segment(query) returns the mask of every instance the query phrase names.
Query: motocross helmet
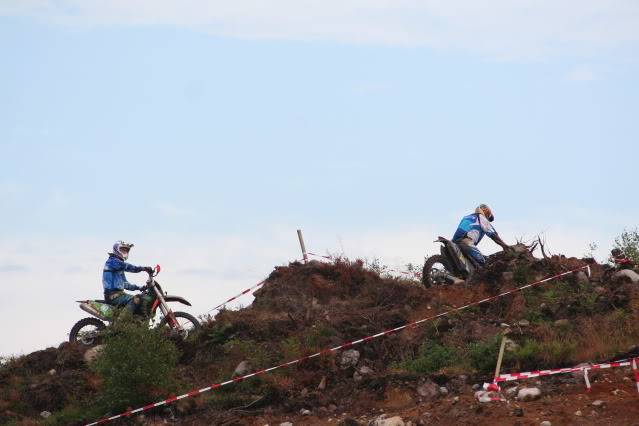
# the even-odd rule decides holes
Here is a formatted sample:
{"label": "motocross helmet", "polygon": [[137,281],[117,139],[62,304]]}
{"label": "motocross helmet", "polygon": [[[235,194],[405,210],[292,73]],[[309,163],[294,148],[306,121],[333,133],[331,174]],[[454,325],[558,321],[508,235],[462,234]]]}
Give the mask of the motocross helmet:
{"label": "motocross helmet", "polygon": [[122,260],[127,260],[130,250],[134,245],[133,243],[130,243],[120,240],[113,244],[113,252],[109,254],[114,255]]}
{"label": "motocross helmet", "polygon": [[494,220],[494,216],[491,209],[485,204],[481,204],[476,208],[475,213],[484,215],[489,221],[489,222],[493,222]]}

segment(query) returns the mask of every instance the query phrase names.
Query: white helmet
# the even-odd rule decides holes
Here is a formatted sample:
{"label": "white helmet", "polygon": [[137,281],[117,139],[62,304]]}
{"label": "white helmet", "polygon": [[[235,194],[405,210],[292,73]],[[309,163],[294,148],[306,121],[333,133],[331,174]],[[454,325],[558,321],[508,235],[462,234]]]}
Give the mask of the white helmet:
{"label": "white helmet", "polygon": [[113,244],[113,252],[111,253],[122,260],[127,260],[129,253],[130,249],[134,246],[134,244],[119,240]]}

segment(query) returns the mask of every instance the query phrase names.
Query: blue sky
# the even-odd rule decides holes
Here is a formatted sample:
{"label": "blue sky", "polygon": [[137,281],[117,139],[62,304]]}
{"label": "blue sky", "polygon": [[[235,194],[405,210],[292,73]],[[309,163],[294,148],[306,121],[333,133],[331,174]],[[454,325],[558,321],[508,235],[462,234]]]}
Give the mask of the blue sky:
{"label": "blue sky", "polygon": [[[132,262],[163,264],[171,291],[197,300],[192,313],[201,313],[268,274],[273,265],[298,257],[295,229],[303,227],[311,250],[379,258],[392,266],[418,261],[437,248],[430,242],[439,234],[451,235],[460,217],[484,201],[495,209],[497,228],[507,240],[544,233],[552,250],[581,257],[590,241],[598,242],[602,260],[614,237],[626,227],[636,227],[637,198],[632,196],[636,177],[639,100],[639,8],[631,2],[582,2],[578,13],[574,2],[540,2],[532,8],[490,0],[480,12],[462,0],[453,8],[438,2],[305,2],[274,1],[268,11],[251,1],[213,3],[193,1],[181,9],[173,2],[129,2],[10,2],[0,7],[0,165],[1,222],[0,279],[11,297],[0,300],[0,320],[22,319],[28,332],[12,332],[2,353],[19,353],[62,341],[73,322],[82,317],[72,300],[100,296],[100,268],[110,245],[116,238],[136,241]],[[43,299],[35,303],[47,323],[29,313],[34,293]],[[482,250],[493,252],[496,247],[487,241]]]}

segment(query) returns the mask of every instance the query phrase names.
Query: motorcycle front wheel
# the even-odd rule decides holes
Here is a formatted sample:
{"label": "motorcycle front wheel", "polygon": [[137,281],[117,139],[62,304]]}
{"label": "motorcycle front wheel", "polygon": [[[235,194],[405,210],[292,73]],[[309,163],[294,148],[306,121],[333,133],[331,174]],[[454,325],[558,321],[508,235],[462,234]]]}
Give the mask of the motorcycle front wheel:
{"label": "motorcycle front wheel", "polygon": [[101,331],[105,329],[106,325],[101,320],[91,317],[90,317],[79,320],[71,329],[69,336],[69,343],[79,343],[86,346],[90,346],[99,343]]}
{"label": "motorcycle front wheel", "polygon": [[438,285],[446,283],[446,278],[451,268],[447,259],[441,255],[433,255],[425,261],[422,273],[422,284],[427,288],[428,288],[434,285]]}
{"label": "motorcycle front wheel", "polygon": [[[192,315],[185,312],[179,312],[180,311],[173,313],[179,325],[181,326],[182,330],[179,334],[184,341],[191,333],[200,328],[200,323],[197,318]],[[159,323],[159,327],[163,327],[170,328],[167,318],[163,317]]]}

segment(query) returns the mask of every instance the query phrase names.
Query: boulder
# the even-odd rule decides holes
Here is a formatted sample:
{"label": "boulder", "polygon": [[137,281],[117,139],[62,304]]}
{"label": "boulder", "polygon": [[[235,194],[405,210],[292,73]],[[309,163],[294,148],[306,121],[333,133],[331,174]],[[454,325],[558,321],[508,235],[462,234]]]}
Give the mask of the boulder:
{"label": "boulder", "polygon": [[358,368],[358,373],[362,375],[369,375],[374,373],[374,370],[367,366],[362,366]]}
{"label": "boulder", "polygon": [[628,269],[624,269],[616,272],[612,275],[613,279],[619,279],[628,280],[634,284],[635,284],[639,283],[639,274],[638,274],[632,270]]}
{"label": "boulder", "polygon": [[236,367],[233,373],[232,377],[234,377],[243,376],[250,373],[251,371],[251,367],[248,361],[244,360],[243,359]]}
{"label": "boulder", "polygon": [[425,398],[430,399],[434,398],[438,396],[440,392],[440,387],[435,383],[430,380],[428,380],[422,384],[417,387],[417,391],[419,395]]}
{"label": "boulder", "polygon": [[83,356],[84,360],[87,364],[91,364],[100,354],[104,349],[104,345],[97,345],[95,346],[90,348],[85,352]]}
{"label": "boulder", "polygon": [[354,349],[350,349],[343,352],[340,359],[340,367],[343,369],[347,369],[351,367],[355,367],[359,361],[360,356],[360,352]]}
{"label": "boulder", "polygon": [[589,282],[589,278],[587,274],[583,271],[578,271],[575,276],[577,284],[588,284]]}
{"label": "boulder", "polygon": [[552,426],[552,423],[549,421],[542,421],[540,424],[540,426]]}
{"label": "boulder", "polygon": [[317,387],[318,390],[324,390],[326,387],[326,376],[323,376],[318,386]]}
{"label": "boulder", "polygon": [[536,387],[526,387],[521,389],[520,389],[517,395],[517,399],[521,401],[530,401],[538,399],[541,395],[542,393],[540,389]]}
{"label": "boulder", "polygon": [[369,423],[369,426],[405,426],[405,423],[401,417],[397,416],[389,418],[386,418],[386,415],[382,415]]}

